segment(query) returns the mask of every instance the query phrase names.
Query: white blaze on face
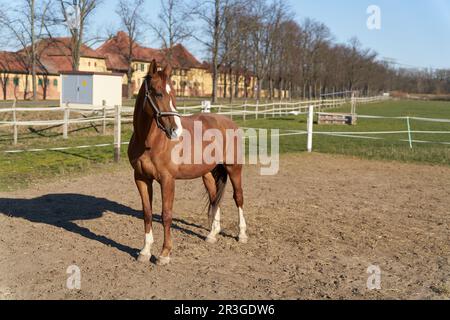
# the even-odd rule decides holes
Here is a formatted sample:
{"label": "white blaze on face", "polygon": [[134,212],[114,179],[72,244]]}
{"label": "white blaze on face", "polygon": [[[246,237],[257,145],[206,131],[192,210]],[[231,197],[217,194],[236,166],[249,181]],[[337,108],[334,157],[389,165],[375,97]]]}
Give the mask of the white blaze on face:
{"label": "white blaze on face", "polygon": [[[175,123],[177,128],[172,137],[173,140],[176,140],[180,138],[183,132],[183,126],[182,128],[181,118],[177,116],[174,116]],[[170,96],[170,107],[172,112],[177,112],[173,104],[172,98]],[[168,92],[170,92],[170,87],[171,86],[167,85],[169,87]]]}
{"label": "white blaze on face", "polygon": [[166,90],[167,94],[170,94],[171,92],[171,88],[169,84],[166,84]]}

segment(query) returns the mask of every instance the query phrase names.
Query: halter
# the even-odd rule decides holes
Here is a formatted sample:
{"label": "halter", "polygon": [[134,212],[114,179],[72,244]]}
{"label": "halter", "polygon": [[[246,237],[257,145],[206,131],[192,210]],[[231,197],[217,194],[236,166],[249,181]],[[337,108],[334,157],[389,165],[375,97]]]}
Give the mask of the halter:
{"label": "halter", "polygon": [[147,84],[148,79],[152,79],[149,77],[144,80],[145,86],[145,99],[143,104],[143,108],[145,111],[145,104],[146,100],[148,100],[154,112],[154,117],[156,121],[158,128],[166,133],[167,137],[171,135],[161,122],[161,118],[166,117],[174,116],[175,117],[180,117],[181,119],[181,115],[177,112],[161,112],[154,102],[151,93],[152,93],[148,86],[148,82]]}

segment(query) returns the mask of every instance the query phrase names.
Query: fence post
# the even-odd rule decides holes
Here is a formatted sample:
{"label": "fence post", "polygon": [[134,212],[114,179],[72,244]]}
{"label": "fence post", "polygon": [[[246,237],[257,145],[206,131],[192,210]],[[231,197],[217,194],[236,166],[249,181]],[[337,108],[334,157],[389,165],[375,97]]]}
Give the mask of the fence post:
{"label": "fence post", "polygon": [[120,160],[121,148],[121,107],[122,106],[119,105],[115,106],[115,112],[114,133],[114,160],[117,164]]}
{"label": "fence post", "polygon": [[247,105],[244,105],[244,107],[243,120],[246,121],[246,115],[247,109]]}
{"label": "fence post", "polygon": [[106,114],[107,116],[106,110],[106,106],[104,101],[103,104],[103,117],[102,130],[102,134],[105,135],[106,135]]}
{"label": "fence post", "polygon": [[352,92],[351,103],[351,114],[354,115],[356,114],[356,99],[355,94],[356,93]]}
{"label": "fence post", "polygon": [[70,110],[69,105],[67,102],[64,109],[64,117],[63,122],[64,120],[63,129],[63,139],[68,139],[68,128],[69,124]]}
{"label": "fence post", "polygon": [[267,116],[268,108],[267,103],[264,107],[264,119],[266,119],[268,115]]}
{"label": "fence post", "polygon": [[336,97],[336,90],[337,89],[333,88],[333,94],[331,99],[333,99],[333,105],[332,109],[336,109],[336,99],[335,101]]}
{"label": "fence post", "polygon": [[259,114],[258,116],[259,110],[259,101],[257,101],[256,108],[256,112],[255,119],[258,120]]}
{"label": "fence post", "polygon": [[308,126],[307,131],[308,135],[307,136],[307,149],[310,154],[312,152],[313,144],[313,134],[314,114],[314,105],[310,105],[309,107],[308,122]]}
{"label": "fence post", "polygon": [[230,117],[232,121],[233,119],[233,105],[231,105],[231,110]]}
{"label": "fence post", "polygon": [[412,133],[411,130],[410,118],[408,115],[407,119],[408,135],[410,148],[413,149]]}
{"label": "fence post", "polygon": [[13,140],[14,145],[17,145],[18,141],[18,128],[17,121],[16,104],[16,100],[14,100],[12,108],[13,110]]}

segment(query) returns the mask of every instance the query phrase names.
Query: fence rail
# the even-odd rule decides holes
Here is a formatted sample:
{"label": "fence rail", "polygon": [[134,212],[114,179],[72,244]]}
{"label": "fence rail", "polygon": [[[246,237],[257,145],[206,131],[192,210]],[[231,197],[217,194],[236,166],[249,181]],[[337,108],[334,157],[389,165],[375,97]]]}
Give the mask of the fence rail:
{"label": "fence rail", "polygon": [[[0,114],[12,113],[12,121],[0,121],[0,127],[13,127],[14,144],[17,144],[19,132],[18,128],[22,126],[62,126],[64,139],[68,138],[70,125],[93,123],[101,123],[103,128],[103,134],[106,134],[106,127],[108,123],[114,123],[114,138],[115,160],[118,161],[120,156],[120,147],[122,143],[120,134],[122,124],[132,122],[132,114],[135,108],[118,106],[90,106],[70,104],[58,107],[16,108],[15,102],[11,108],[0,108]],[[244,121],[250,118],[258,119],[263,118],[305,114],[309,115],[308,132],[298,131],[290,131],[279,136],[299,135],[308,134],[308,150],[312,150],[312,134],[327,134],[318,132],[314,133],[312,119],[317,112],[337,108],[349,103],[353,106],[357,104],[363,104],[383,101],[390,98],[383,96],[356,98],[354,96],[350,99],[342,98],[313,100],[309,101],[282,101],[260,104],[259,102],[251,104],[247,103],[239,106],[233,105],[213,105],[209,111],[219,114],[234,117],[241,117]],[[62,119],[54,120],[18,120],[19,113],[46,112],[63,112]],[[178,107],[179,112],[186,116],[204,111],[202,106],[195,106],[191,107]],[[60,150],[64,148],[56,148],[52,149],[32,149],[36,152],[48,150]],[[79,148],[97,147],[106,145],[93,145],[91,146],[79,146]],[[356,133],[334,133],[336,134],[352,136]],[[450,120],[432,119],[435,121],[450,122]],[[359,118],[369,117],[371,116],[359,116]],[[14,154],[15,150],[7,152]],[[421,118],[409,118],[417,120]],[[23,152],[28,150],[17,150]],[[75,118],[70,117],[75,114]]]}

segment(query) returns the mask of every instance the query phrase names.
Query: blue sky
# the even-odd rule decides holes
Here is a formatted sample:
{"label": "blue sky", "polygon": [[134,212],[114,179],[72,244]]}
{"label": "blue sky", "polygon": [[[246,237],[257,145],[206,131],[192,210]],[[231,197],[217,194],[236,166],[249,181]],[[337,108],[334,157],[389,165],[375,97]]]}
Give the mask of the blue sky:
{"label": "blue sky", "polygon": [[[450,68],[450,0],[284,0],[289,3],[299,21],[307,17],[323,22],[328,26],[338,42],[345,42],[354,36],[358,37],[364,46],[371,48],[378,52],[381,57],[391,58],[405,65],[419,67]],[[95,17],[92,21],[94,29],[98,30],[119,25],[114,11],[118,0],[105,0],[103,5],[97,11]],[[368,18],[367,9],[369,5],[378,5],[381,10],[381,30],[369,30],[365,24]],[[159,10],[160,0],[147,0],[147,19],[156,19]],[[199,58],[203,58],[205,54],[200,45],[193,42],[186,44]],[[146,45],[157,47],[157,45],[149,34],[146,40]],[[0,0],[0,3],[6,3],[10,1]]]}
{"label": "blue sky", "polygon": [[[450,67],[450,0],[314,0],[289,0],[293,9],[297,14],[297,18],[311,17],[323,22],[329,27],[339,42],[345,42],[353,36],[357,36],[364,46],[372,48],[378,52],[381,57],[392,58],[403,64],[421,67]],[[366,12],[369,5],[378,5],[381,10],[381,30],[369,30],[366,25],[368,16]]]}

